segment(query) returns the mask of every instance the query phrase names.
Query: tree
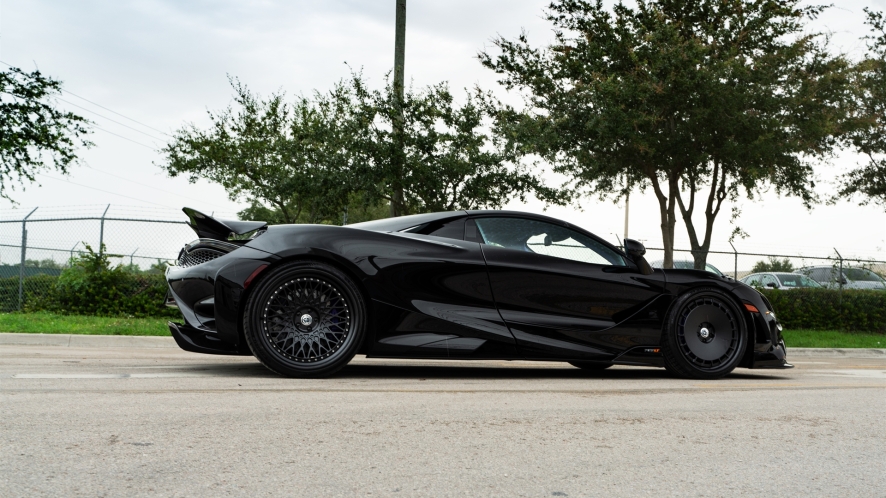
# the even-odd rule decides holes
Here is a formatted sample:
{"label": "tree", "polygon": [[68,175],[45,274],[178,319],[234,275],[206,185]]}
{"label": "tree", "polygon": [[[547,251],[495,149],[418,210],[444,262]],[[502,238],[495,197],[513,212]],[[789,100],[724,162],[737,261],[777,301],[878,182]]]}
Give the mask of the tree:
{"label": "tree", "polygon": [[790,273],[794,271],[794,268],[791,262],[786,258],[780,260],[774,257],[769,257],[768,262],[762,260],[757,262],[752,269],[750,273],[773,272],[785,272]]}
{"label": "tree", "polygon": [[263,100],[238,81],[232,78],[236,108],[229,107],[218,113],[208,113],[212,123],[209,129],[203,130],[192,124],[183,127],[162,150],[166,157],[162,167],[172,176],[187,175],[192,183],[204,178],[224,186],[232,200],[248,200],[252,206],[241,214],[246,216],[269,217],[268,221],[284,223],[306,222],[310,223],[333,222],[340,220],[351,191],[347,149],[347,137],[343,137],[342,119],[349,113],[339,105],[350,101],[339,94],[346,89],[338,85],[327,98],[298,98],[290,105],[279,92]]}
{"label": "tree", "polygon": [[27,74],[18,68],[12,67],[0,73],[0,161],[0,197],[12,200],[6,188],[15,189],[14,184],[35,183],[37,174],[42,171],[54,169],[66,175],[69,167],[76,163],[76,150],[78,146],[89,147],[93,144],[87,140],[89,121],[73,113],[61,111],[55,108],[51,98],[61,92],[61,82],[45,76],[39,70]]}
{"label": "tree", "polygon": [[865,9],[868,24],[875,36],[868,36],[868,55],[858,66],[858,93],[861,117],[867,124],[852,135],[850,141],[860,153],[867,157],[867,163],[843,176],[838,196],[846,198],[858,195],[862,197],[861,204],[871,202],[886,207],[886,152],[886,22],[882,13]]}
{"label": "tree", "polygon": [[[816,201],[811,164],[828,156],[842,129],[849,62],[827,54],[820,34],[805,32],[804,20],[822,13],[823,7],[798,7],[798,0],[638,0],[636,9],[618,3],[610,13],[600,1],[562,0],[552,3],[545,17],[555,26],[555,44],[541,49],[531,46],[525,33],[515,40],[495,39],[500,54],[479,53],[480,62],[498,73],[505,88],[521,90],[525,109],[502,108],[496,130],[526,153],[537,153],[552,163],[555,171],[572,176],[575,187],[603,198],[618,199],[634,189],[652,188],[659,205],[665,268],[672,267],[677,209],[686,225],[697,270],[704,268],[716,219],[726,199],[736,200],[741,193],[751,198],[772,187],[778,194],[797,195],[808,205]],[[700,234],[693,219],[698,195],[704,207],[704,232]]]}
{"label": "tree", "polygon": [[461,209],[498,208],[515,197],[524,200],[529,193],[549,203],[562,203],[569,195],[549,188],[520,161],[522,155],[514,147],[489,132],[491,121],[491,96],[477,92],[467,95],[464,105],[457,104],[445,83],[426,87],[418,91],[406,88],[400,108],[393,85],[389,84],[382,90],[370,90],[359,75],[354,75],[350,83],[355,98],[354,145],[358,159],[352,162],[359,167],[358,177],[363,179],[362,188],[368,199],[390,203],[394,215]]}
{"label": "tree", "polygon": [[518,160],[520,156],[488,133],[490,101],[485,94],[469,95],[464,105],[456,104],[445,84],[406,92],[403,104],[403,132],[395,135],[393,123],[399,114],[391,85],[381,91],[369,89],[357,73],[348,81],[337,84],[329,93],[315,92],[310,98],[302,97],[290,105],[280,93],[263,100],[233,79],[236,106],[210,115],[212,126],[206,131],[191,124],[181,129],[163,150],[167,158],[162,165],[171,176],[188,175],[192,182],[202,178],[223,185],[232,199],[250,201],[250,207],[240,213],[241,217],[280,223],[350,223],[387,216],[390,211],[398,215],[433,211],[498,207],[515,197],[523,198],[530,193],[551,202],[559,202],[565,195],[547,187]]}

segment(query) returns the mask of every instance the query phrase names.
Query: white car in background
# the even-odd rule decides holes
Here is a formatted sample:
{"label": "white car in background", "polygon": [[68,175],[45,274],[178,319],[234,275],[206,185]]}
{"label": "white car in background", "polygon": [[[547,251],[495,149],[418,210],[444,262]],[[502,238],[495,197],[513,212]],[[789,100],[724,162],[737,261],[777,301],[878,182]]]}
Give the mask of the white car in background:
{"label": "white car in background", "polygon": [[822,288],[821,284],[806,275],[797,273],[771,272],[762,272],[748,275],[742,278],[741,282],[753,287],[763,287],[784,290],[803,288]]}
{"label": "white car in background", "polygon": [[844,289],[859,289],[886,290],[886,280],[870,270],[863,268],[843,268],[841,276],[839,267],[821,265],[801,268],[797,271],[810,277],[825,287],[835,289],[842,287]]}

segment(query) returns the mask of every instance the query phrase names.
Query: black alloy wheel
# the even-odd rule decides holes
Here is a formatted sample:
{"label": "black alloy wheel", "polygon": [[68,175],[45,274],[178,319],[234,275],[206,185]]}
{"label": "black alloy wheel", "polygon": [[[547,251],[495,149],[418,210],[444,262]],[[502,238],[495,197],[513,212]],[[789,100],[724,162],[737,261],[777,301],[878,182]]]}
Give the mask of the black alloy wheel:
{"label": "black alloy wheel", "polygon": [[590,371],[599,371],[607,369],[614,365],[611,363],[602,362],[584,361],[570,361],[569,364],[580,369]]}
{"label": "black alloy wheel", "polygon": [[250,294],[244,313],[244,330],[247,342],[254,355],[269,369],[279,374],[292,377],[325,377],[333,374],[342,368],[353,358],[363,339],[366,319],[365,305],[360,291],[348,276],[333,266],[324,263],[303,261],[283,265],[262,278]]}
{"label": "black alloy wheel", "polygon": [[745,321],[743,316],[731,298],[719,290],[703,288],[690,291],[679,297],[672,307],[662,336],[662,350],[665,366],[670,373],[683,378],[712,379],[723,377],[736,368],[746,348],[747,335]]}

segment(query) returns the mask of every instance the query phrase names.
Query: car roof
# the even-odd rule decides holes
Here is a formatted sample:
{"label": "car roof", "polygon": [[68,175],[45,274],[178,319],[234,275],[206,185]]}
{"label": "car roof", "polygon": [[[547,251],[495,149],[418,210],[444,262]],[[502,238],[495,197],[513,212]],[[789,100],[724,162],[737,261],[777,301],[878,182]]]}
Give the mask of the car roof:
{"label": "car roof", "polygon": [[396,232],[427,223],[470,216],[475,217],[493,216],[500,217],[518,217],[538,220],[570,228],[583,233],[589,233],[585,230],[559,219],[535,213],[510,210],[471,210],[463,211],[451,211],[401,216],[393,218],[388,218],[346,225],[347,227],[380,232]]}
{"label": "car roof", "polygon": [[466,211],[449,211],[447,212],[427,213],[387,218],[346,225],[347,227],[380,232],[396,232],[427,223],[452,219],[468,216]]}

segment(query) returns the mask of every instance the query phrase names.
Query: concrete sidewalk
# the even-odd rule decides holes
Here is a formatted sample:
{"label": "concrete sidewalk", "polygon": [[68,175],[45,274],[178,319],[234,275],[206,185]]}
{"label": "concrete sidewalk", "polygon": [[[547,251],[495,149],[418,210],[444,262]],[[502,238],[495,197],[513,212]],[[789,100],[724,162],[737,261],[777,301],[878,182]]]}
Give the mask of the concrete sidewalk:
{"label": "concrete sidewalk", "polygon": [[104,335],[56,334],[1,333],[0,334],[0,346],[7,345],[45,346],[64,347],[93,348],[179,348],[171,336],[126,336]]}
{"label": "concrete sidewalk", "polygon": [[[59,347],[104,348],[179,348],[172,337],[139,336],[88,335],[66,334],[36,334],[14,333],[0,333],[0,345],[52,346]],[[805,358],[881,358],[886,359],[886,349],[842,348],[788,348],[788,359]]]}

